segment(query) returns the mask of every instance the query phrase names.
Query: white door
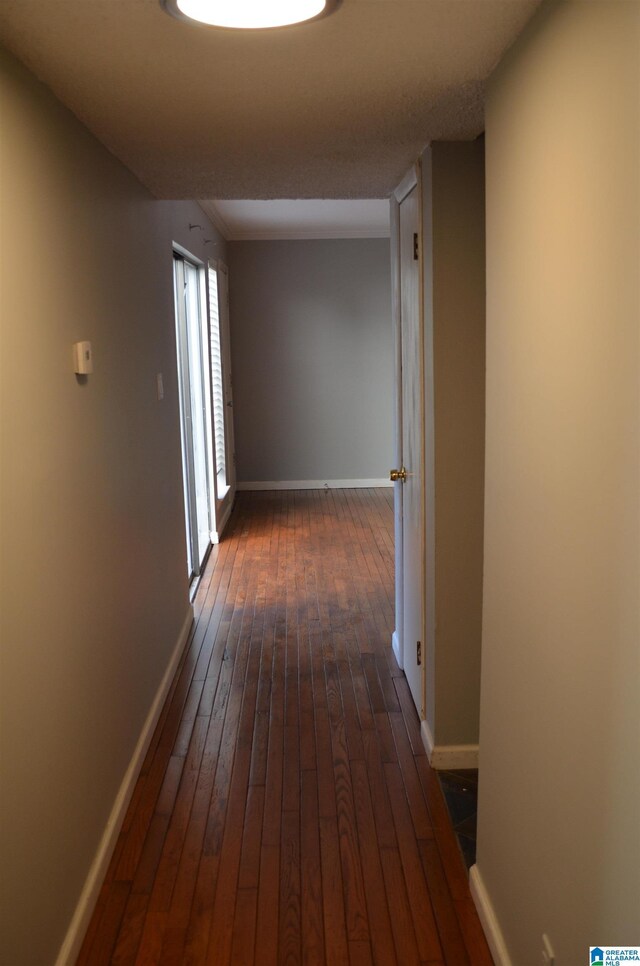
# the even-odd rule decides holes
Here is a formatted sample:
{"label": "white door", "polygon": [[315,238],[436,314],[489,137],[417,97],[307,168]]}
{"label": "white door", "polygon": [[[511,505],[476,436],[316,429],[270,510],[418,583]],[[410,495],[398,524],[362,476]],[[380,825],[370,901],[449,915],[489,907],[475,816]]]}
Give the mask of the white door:
{"label": "white door", "polygon": [[396,484],[397,499],[402,511],[396,514],[396,537],[400,550],[397,571],[396,606],[402,609],[401,620],[397,620],[397,627],[401,628],[401,648],[402,664],[418,713],[424,718],[424,570],[423,405],[423,343],[420,298],[420,204],[417,174],[413,171],[395,193],[396,269],[397,291],[396,312],[398,359],[398,439],[397,456],[400,461],[400,479]]}

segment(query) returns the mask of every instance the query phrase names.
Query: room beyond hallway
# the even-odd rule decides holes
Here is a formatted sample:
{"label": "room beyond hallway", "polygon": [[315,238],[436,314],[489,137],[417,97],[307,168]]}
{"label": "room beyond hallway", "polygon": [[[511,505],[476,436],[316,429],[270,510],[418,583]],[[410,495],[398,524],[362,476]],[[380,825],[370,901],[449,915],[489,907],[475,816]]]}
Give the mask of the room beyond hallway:
{"label": "room beyond hallway", "polygon": [[407,683],[390,647],[394,609],[392,489],[241,492],[224,538],[211,552],[196,598],[192,633],[138,781],[78,963],[83,964],[319,964],[443,964],[481,966],[492,962],[469,891],[467,876],[435,772],[428,765]]}

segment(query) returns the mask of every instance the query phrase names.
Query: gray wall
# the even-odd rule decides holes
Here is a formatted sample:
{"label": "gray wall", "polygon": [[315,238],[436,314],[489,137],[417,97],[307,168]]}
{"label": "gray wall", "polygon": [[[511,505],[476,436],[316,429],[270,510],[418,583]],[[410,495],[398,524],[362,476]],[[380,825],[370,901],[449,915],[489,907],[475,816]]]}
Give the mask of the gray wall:
{"label": "gray wall", "polygon": [[637,944],[640,924],[640,699],[640,394],[640,3],[566,2],[545,4],[491,81],[486,112],[487,220],[487,397],[485,562],[478,865],[515,965],[539,963],[542,932],[550,936],[559,966],[585,962],[590,943]]}
{"label": "gray wall", "polygon": [[[2,892],[1,962],[15,966],[48,966],[55,961],[134,748],[188,612],[172,283],[172,239],[205,258],[201,232],[188,230],[188,221],[206,224],[195,204],[157,202],[39,83],[8,56],[0,55],[0,114],[2,118],[1,440],[1,751],[2,769],[0,837]],[[95,372],[81,385],[72,371],[72,343],[83,338],[93,341]],[[164,373],[165,400],[156,399],[156,372]]]}
{"label": "gray wall", "polygon": [[393,338],[391,329],[389,240],[385,239],[237,242],[229,244],[231,336],[238,480],[243,482],[387,478],[393,455]]}
{"label": "gray wall", "polygon": [[423,205],[425,248],[425,319],[427,551],[427,721],[436,746],[478,744],[479,723],[483,548],[485,393],[485,263],[484,142],[479,140],[472,143],[434,143],[423,155]]}

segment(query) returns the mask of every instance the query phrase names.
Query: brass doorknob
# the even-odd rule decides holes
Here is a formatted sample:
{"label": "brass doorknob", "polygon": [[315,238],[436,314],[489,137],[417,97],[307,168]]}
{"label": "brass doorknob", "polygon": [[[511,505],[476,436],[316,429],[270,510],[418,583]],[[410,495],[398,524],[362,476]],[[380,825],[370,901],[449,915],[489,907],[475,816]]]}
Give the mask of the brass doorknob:
{"label": "brass doorknob", "polygon": [[393,468],[390,472],[390,480],[393,482],[400,481],[404,483],[407,478],[407,470],[403,467],[399,470]]}

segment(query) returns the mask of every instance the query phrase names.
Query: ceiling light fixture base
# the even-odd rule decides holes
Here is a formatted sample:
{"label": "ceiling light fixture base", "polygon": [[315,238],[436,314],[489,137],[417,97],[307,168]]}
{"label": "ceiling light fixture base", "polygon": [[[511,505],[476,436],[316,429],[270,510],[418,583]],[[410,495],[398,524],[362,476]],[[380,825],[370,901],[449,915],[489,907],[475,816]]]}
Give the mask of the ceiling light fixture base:
{"label": "ceiling light fixture base", "polygon": [[160,0],[161,7],[174,18],[192,25],[209,27],[226,30],[267,31],[308,24],[324,18],[336,10],[342,0],[277,0],[202,0]]}

